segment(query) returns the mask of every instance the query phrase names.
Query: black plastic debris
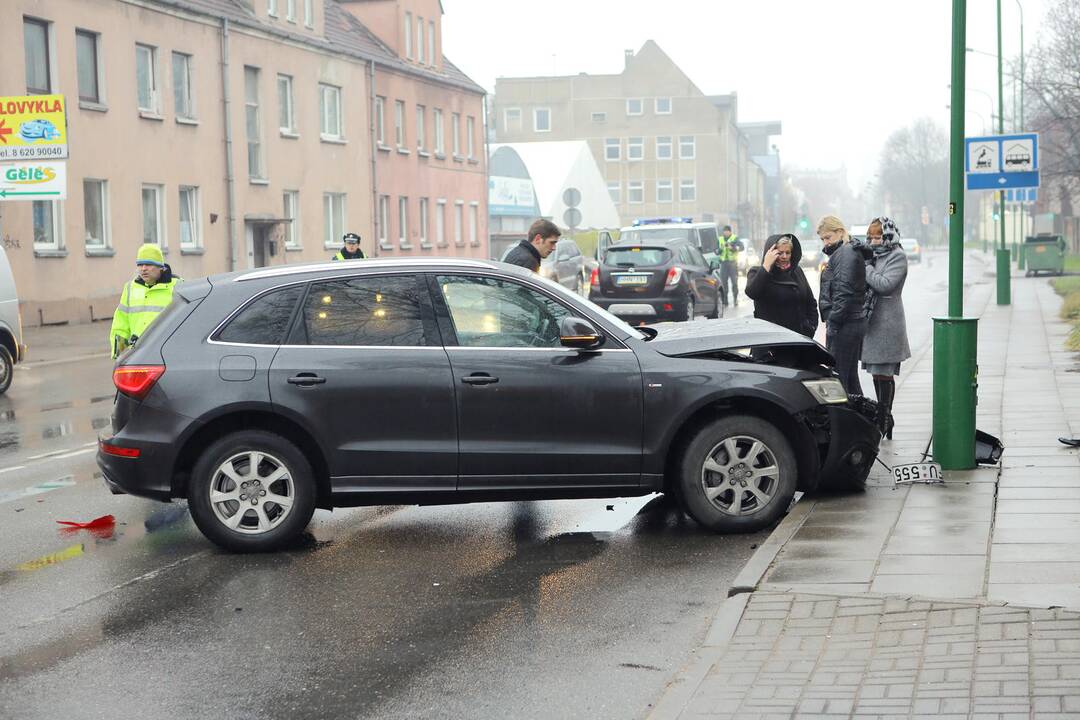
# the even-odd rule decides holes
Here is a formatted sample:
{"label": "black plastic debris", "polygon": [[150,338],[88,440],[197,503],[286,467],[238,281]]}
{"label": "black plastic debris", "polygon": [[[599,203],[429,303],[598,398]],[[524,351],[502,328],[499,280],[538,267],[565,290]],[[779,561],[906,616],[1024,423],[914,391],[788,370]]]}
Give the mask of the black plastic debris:
{"label": "black plastic debris", "polygon": [[1000,460],[1005,447],[999,439],[989,434],[982,431],[976,430],[975,455],[975,460],[977,464],[984,465],[996,465]]}

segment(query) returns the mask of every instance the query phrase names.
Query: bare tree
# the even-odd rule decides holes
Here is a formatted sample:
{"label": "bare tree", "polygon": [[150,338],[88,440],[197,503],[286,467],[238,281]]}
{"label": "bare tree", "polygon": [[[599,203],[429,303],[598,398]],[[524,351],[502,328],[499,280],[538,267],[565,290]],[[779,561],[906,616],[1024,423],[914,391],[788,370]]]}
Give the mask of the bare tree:
{"label": "bare tree", "polygon": [[[948,140],[944,129],[929,117],[918,119],[908,126],[895,131],[888,138],[882,151],[876,188],[876,196],[881,205],[880,215],[888,209],[905,236],[922,236],[926,239],[937,241],[937,237],[925,237],[940,232],[942,216],[948,204]],[[922,217],[923,207],[927,212],[928,225],[923,230]]]}
{"label": "bare tree", "polygon": [[1025,80],[1026,104],[1031,108],[1032,118],[1031,126],[1040,133],[1040,168],[1044,181],[1061,189],[1063,198],[1080,191],[1080,5],[1073,0],[1057,0],[1048,10],[1044,24],[1045,30],[1028,63]]}

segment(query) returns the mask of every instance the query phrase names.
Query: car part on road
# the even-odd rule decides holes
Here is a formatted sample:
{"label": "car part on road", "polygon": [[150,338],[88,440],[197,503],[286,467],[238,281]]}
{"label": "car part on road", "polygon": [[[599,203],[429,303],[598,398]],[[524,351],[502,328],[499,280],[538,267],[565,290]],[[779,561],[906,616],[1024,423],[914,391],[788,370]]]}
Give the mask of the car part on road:
{"label": "car part on road", "polygon": [[1004,450],[1004,446],[998,438],[987,433],[976,429],[975,448],[975,460],[977,464],[984,465],[996,465],[1000,460]]}
{"label": "car part on road", "polygon": [[1075,447],[1080,447],[1080,437],[1059,437],[1058,441],[1068,446]]}

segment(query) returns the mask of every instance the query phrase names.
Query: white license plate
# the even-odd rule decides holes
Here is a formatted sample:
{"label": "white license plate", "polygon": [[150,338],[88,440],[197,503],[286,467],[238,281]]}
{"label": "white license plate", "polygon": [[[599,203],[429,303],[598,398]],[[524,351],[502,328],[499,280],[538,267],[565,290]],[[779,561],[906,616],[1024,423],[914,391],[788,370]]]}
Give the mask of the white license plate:
{"label": "white license plate", "polygon": [[624,286],[631,285],[638,286],[647,284],[650,276],[646,275],[623,275],[615,277],[615,284],[619,286]]}
{"label": "white license plate", "polygon": [[931,484],[944,482],[941,468],[938,463],[926,462],[922,463],[904,464],[893,466],[894,484],[921,482]]}

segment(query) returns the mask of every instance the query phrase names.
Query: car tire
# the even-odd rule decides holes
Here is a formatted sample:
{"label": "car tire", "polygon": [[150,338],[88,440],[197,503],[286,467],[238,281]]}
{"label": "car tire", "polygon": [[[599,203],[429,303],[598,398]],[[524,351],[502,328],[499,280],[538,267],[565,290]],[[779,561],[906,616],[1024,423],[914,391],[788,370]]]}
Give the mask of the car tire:
{"label": "car tire", "polygon": [[693,295],[688,295],[683,317],[683,321],[690,321],[694,320],[696,311]]}
{"label": "car tire", "polygon": [[5,393],[12,383],[14,371],[14,362],[12,356],[6,347],[0,345],[0,395]]}
{"label": "car tire", "polygon": [[[189,509],[199,530],[215,544],[234,552],[264,552],[278,549],[301,533],[312,518],[316,501],[316,485],[311,465],[305,456],[295,445],[276,434],[259,430],[246,430],[227,435],[209,446],[196,462],[188,488]],[[269,500],[267,496],[291,500],[291,504]],[[249,498],[253,489],[257,495]],[[252,462],[257,463],[253,473]]]}
{"label": "car tire", "polygon": [[714,308],[711,313],[706,314],[706,318],[711,319],[718,319],[722,314],[722,304],[720,299],[719,292],[716,293]]}
{"label": "car tire", "polygon": [[780,431],[769,422],[751,415],[731,415],[714,420],[701,429],[688,444],[681,459],[677,481],[677,493],[684,509],[697,523],[714,532],[729,533],[755,532],[771,525],[788,510],[796,489],[797,464],[791,446]]}

